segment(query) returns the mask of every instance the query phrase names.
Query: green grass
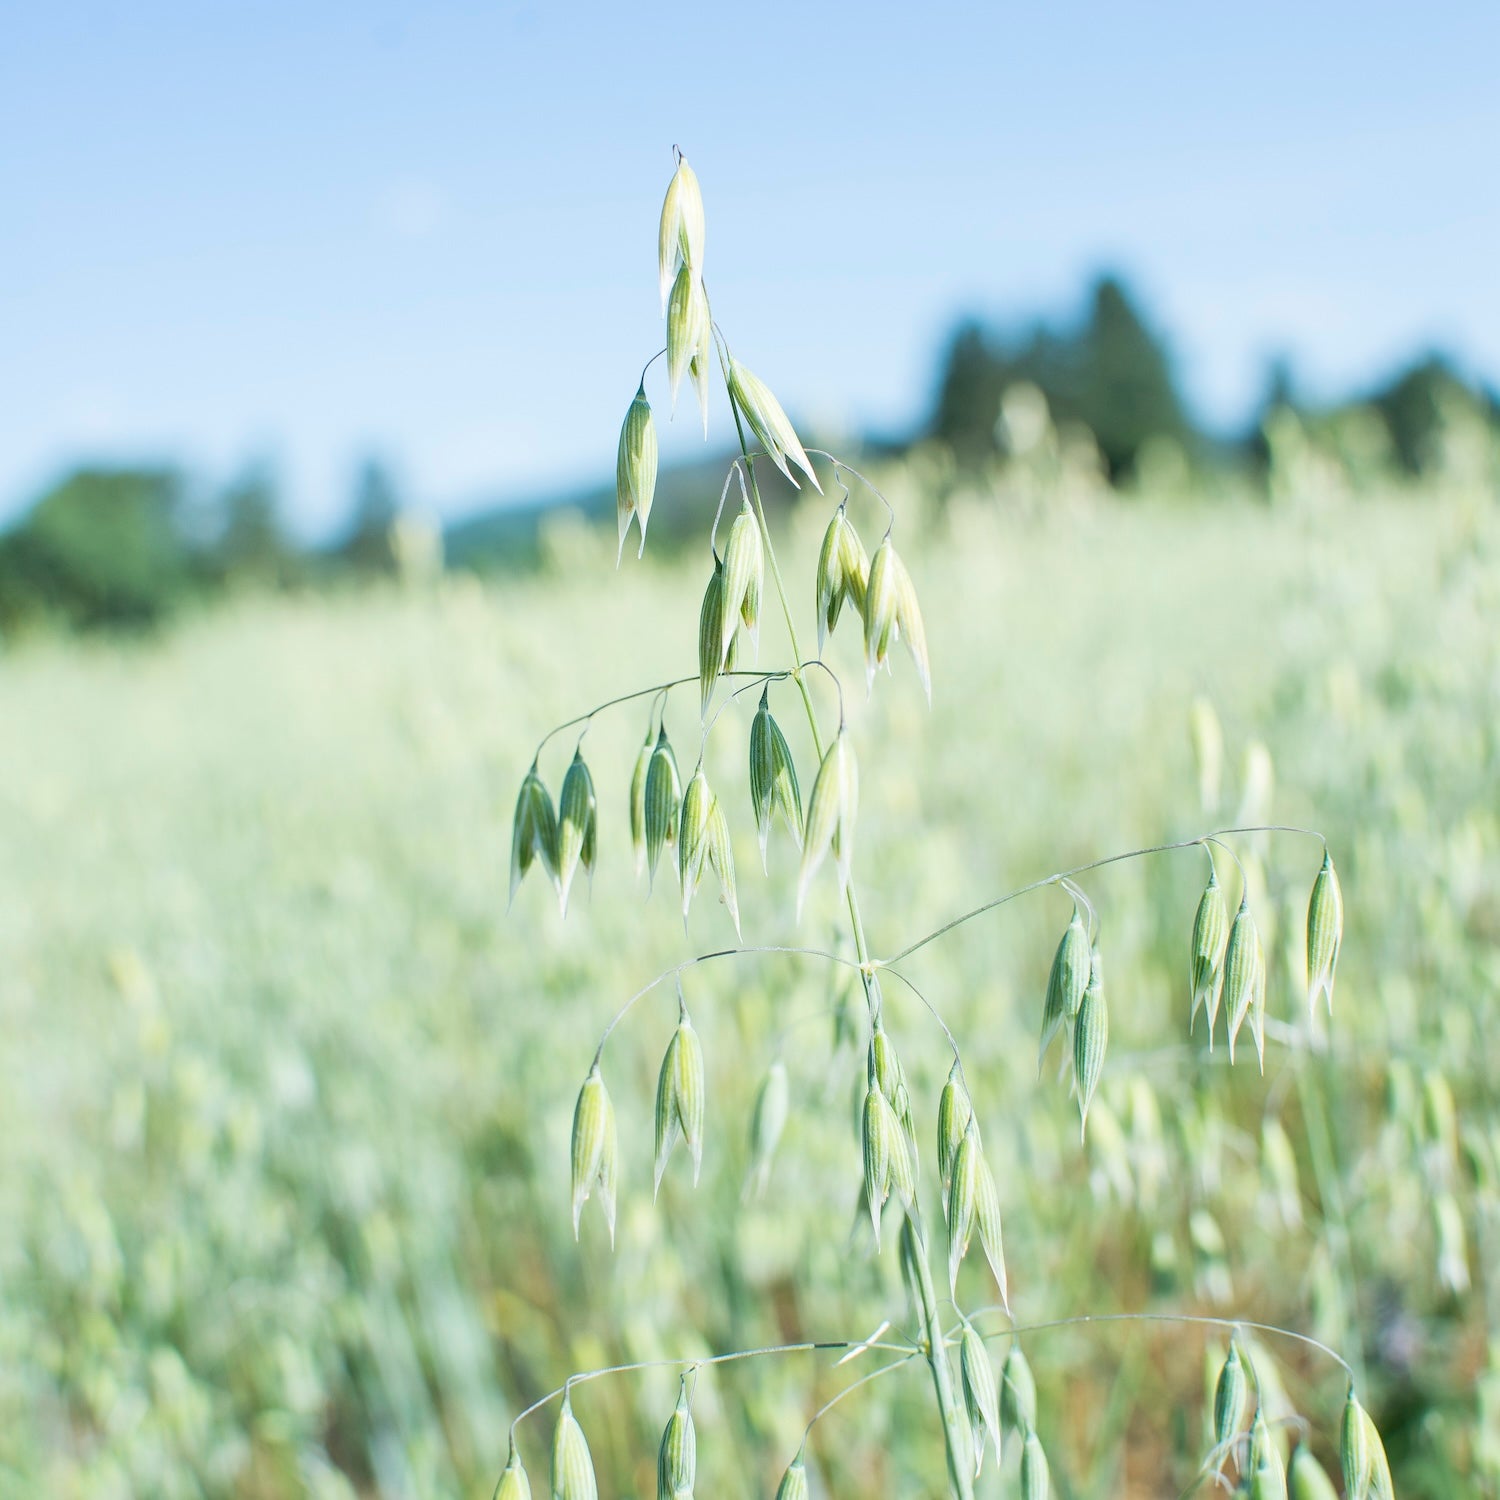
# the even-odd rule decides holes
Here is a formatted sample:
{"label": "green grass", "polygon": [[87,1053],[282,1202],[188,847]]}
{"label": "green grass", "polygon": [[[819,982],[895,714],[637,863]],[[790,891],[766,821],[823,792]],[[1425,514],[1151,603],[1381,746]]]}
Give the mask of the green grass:
{"label": "green grass", "polygon": [[[623,1151],[619,1243],[613,1257],[593,1203],[576,1248],[569,1223],[568,1120],[597,1037],[618,1006],[666,965],[734,940],[708,884],[684,939],[672,876],[647,904],[632,875],[624,801],[645,704],[603,715],[584,741],[602,803],[601,868],[564,923],[536,874],[505,912],[511,802],[543,729],[619,692],[692,671],[706,563],[611,567],[612,539],[556,526],[539,576],[321,599],[241,601],[146,645],[35,645],[0,662],[0,1491],[65,1496],[483,1495],[500,1473],[512,1414],[577,1368],[803,1338],[861,1336],[904,1306],[892,1248],[875,1261],[855,1225],[859,1050],[833,1048],[838,971],[773,957],[702,965],[683,980],[709,1062],[708,1143],[696,1194],[680,1152],[650,1202],[653,1080],[676,1015],[670,985],[638,1006],[604,1054]],[[951,915],[1055,869],[1233,821],[1243,750],[1263,740],[1276,764],[1275,820],[1323,828],[1340,864],[1349,916],[1329,1045],[1314,1051],[1285,971],[1319,848],[1289,835],[1264,845],[1273,1036],[1264,1077],[1187,1037],[1187,939],[1206,864],[1197,850],[1111,867],[1086,883],[1103,919],[1112,1044],[1085,1149],[1065,1084],[1033,1069],[1046,965],[1071,908],[1046,890],[976,921],[902,966],[958,1033],[1004,1207],[1013,1310],[1023,1324],[1088,1312],[1168,1310],[1264,1319],[1328,1339],[1359,1369],[1406,1495],[1496,1494],[1500,1404],[1493,1392],[1500,1130],[1493,1065],[1500,979],[1500,523],[1484,495],[1399,494],[1291,510],[1121,502],[1010,516],[968,500],[939,516],[895,475],[898,537],[925,606],[935,682],[929,714],[907,659],[848,705],[863,774],[856,870],[875,952],[893,953]],[[1073,1497],[1178,1492],[1203,1454],[1204,1368],[1225,1342],[1193,1329],[1126,1323],[1060,1330],[1027,1340],[1057,1491]],[[815,1404],[852,1377],[825,1357],[749,1362],[699,1380],[700,1492],[771,1490]],[[914,1367],[854,1396],[813,1433],[814,1492],[937,1489],[944,1461],[926,1378]],[[743,768],[753,695],[722,718],[705,762],[732,815],[747,943],[835,943],[839,908],[830,872],[793,925],[794,850],[778,827],[762,879]],[[648,1488],[677,1377],[660,1371],[587,1385],[575,1398],[608,1494]],[[932,1223],[931,1145],[946,1056],[939,1030],[899,984],[887,984],[888,1020],[911,1078]],[[792,1072],[792,1114],[765,1201],[740,1205],[751,1100],[778,1047]],[[1268,1339],[1288,1393],[1327,1460],[1344,1391],[1335,1365]],[[1197,694],[1216,704],[1228,747],[1223,811],[1201,810],[1186,725]],[[812,641],[812,563],[826,508],[799,515],[784,566]],[[1269,1184],[1259,1143],[1268,1113],[1283,1121],[1299,1166],[1290,1203]],[[1435,1223],[1445,1194],[1458,1218],[1469,1290],[1443,1285]],[[809,789],[812,752],[793,696],[772,698]],[[522,1451],[540,1490],[554,1406],[521,1428]],[[668,717],[687,773],[697,741],[694,688]],[[959,1283],[966,1307],[994,1300],[976,1249]],[[555,796],[572,734],[553,740],[541,769]],[[830,650],[858,684],[858,643],[843,625]],[[1457,1105],[1456,1143],[1436,1119],[1444,1083]],[[761,663],[785,655],[773,622]]]}

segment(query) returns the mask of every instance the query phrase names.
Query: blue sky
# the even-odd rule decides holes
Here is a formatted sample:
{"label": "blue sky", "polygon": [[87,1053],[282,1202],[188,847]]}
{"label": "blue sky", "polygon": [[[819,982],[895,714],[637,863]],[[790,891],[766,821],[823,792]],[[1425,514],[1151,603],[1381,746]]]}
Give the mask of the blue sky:
{"label": "blue sky", "polygon": [[[901,428],[925,411],[945,330],[967,308],[1002,319],[1074,309],[1091,270],[1123,266],[1171,337],[1183,378],[1209,420],[1239,419],[1261,386],[1267,355],[1288,349],[1314,392],[1337,393],[1436,343],[1491,379],[1500,378],[1499,5],[1447,4],[856,4],[650,7],[605,4],[164,3],[33,5],[7,0],[0,33],[0,515],[77,458],[175,458],[215,480],[262,454],[276,460],[299,529],[316,533],[338,520],[360,455],[388,455],[413,501],[450,516],[488,497],[605,478],[640,364],[660,343],[654,224],[678,141],[701,176],[708,212],[706,271],[718,318],[738,352],[796,413],[851,428]],[[693,438],[685,416],[668,451]]]}

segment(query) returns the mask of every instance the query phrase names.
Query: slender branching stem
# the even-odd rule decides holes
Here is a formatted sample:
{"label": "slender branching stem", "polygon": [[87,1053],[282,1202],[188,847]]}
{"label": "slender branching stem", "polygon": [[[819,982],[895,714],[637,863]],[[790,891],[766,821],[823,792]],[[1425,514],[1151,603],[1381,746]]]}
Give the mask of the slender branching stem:
{"label": "slender branching stem", "polygon": [[893,1342],[877,1342],[854,1340],[808,1341],[755,1348],[699,1358],[679,1359],[666,1358],[624,1363],[595,1369],[571,1375],[563,1385],[542,1396],[518,1413],[509,1425],[512,1442],[518,1425],[526,1418],[550,1403],[569,1393],[573,1386],[609,1376],[663,1368],[680,1368],[684,1373],[750,1359],[804,1353],[847,1351],[852,1348],[871,1349],[900,1354],[903,1358],[898,1364],[920,1353],[918,1348]]}
{"label": "slender branching stem", "polygon": [[1316,830],[1290,825],[1259,825],[1222,829],[1190,838],[1136,849],[1100,858],[1038,879],[995,898],[947,922],[888,958],[873,961],[873,967],[887,967],[902,960],[970,921],[1035,890],[1072,881],[1081,875],[1129,860],[1206,845],[1230,836],[1269,832],[1291,833],[1317,839],[1326,847],[1326,837]]}
{"label": "slender branching stem", "polygon": [[[1084,1314],[1026,1324],[1013,1324],[981,1335],[986,1339],[1021,1336],[1071,1327],[1096,1324],[1145,1322],[1218,1328],[1232,1331],[1248,1329],[1293,1341],[1318,1351],[1340,1367],[1351,1382],[1356,1374],[1349,1362],[1335,1350],[1315,1337],[1276,1325],[1243,1318],[1164,1312],[1134,1312],[1107,1314]],[[1000,1303],[976,1309],[968,1315],[970,1323],[982,1316],[1006,1311]],[[961,1330],[955,1329],[949,1333],[948,1340],[953,1341]]]}

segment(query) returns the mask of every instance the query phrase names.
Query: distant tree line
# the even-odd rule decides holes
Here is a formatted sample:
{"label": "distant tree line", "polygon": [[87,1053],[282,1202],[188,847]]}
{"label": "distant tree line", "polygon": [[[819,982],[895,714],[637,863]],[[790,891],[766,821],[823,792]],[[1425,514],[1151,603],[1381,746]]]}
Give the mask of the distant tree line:
{"label": "distant tree line", "polygon": [[[1273,365],[1262,403],[1242,434],[1214,434],[1195,420],[1178,384],[1167,346],[1120,277],[1106,274],[1093,283],[1077,321],[1007,332],[967,318],[954,329],[944,353],[932,413],[916,433],[874,447],[898,454],[919,442],[939,441],[952,452],[957,468],[980,474],[1006,454],[1014,434],[1003,415],[1008,392],[1023,388],[1056,431],[1084,430],[1110,482],[1129,485],[1138,475],[1149,444],[1165,443],[1180,453],[1185,471],[1240,470],[1272,494],[1326,481],[1328,473],[1426,476],[1453,464],[1455,414],[1497,452],[1500,403],[1438,354],[1425,357],[1358,399],[1320,408],[1300,398],[1289,366]],[[83,467],[53,483],[0,541],[0,637],[43,621],[81,629],[151,626],[185,603],[233,590],[305,588],[441,565],[444,544],[455,563],[477,567],[537,565],[543,519],[561,503],[612,526],[613,485],[473,516],[442,538],[409,522],[388,469],[371,459],[356,474],[345,527],[333,544],[301,547],[285,528],[276,475],[270,464],[254,463],[210,495],[175,468]],[[716,485],[723,465],[714,457],[660,475],[652,531],[667,546],[676,534],[697,535],[702,496]],[[770,478],[767,503],[790,504],[795,496]]]}
{"label": "distant tree line", "polygon": [[950,447],[961,465],[977,466],[1005,450],[1001,406],[1005,390],[1023,382],[1043,392],[1052,421],[1079,423],[1091,432],[1112,482],[1131,479],[1142,451],[1154,438],[1174,441],[1193,466],[1233,464],[1263,471],[1271,459],[1265,433],[1267,418],[1276,411],[1291,411],[1314,425],[1356,404],[1381,418],[1393,463],[1409,476],[1423,476],[1439,462],[1443,426],[1456,401],[1481,412],[1491,424],[1500,424],[1500,402],[1493,393],[1470,385],[1442,355],[1425,356],[1364,396],[1324,412],[1299,399],[1289,366],[1282,360],[1272,367],[1265,395],[1246,433],[1213,434],[1194,421],[1177,383],[1166,343],[1147,321],[1121,278],[1105,274],[1093,284],[1084,314],[1074,326],[1036,325],[1017,335],[1008,335],[968,318],[952,334],[943,360],[929,433]]}
{"label": "distant tree line", "polygon": [[149,627],[186,602],[234,588],[297,589],[346,577],[390,575],[397,569],[399,499],[389,472],[373,459],[364,464],[356,477],[348,524],[334,543],[314,550],[299,546],[285,528],[275,472],[269,464],[254,463],[213,496],[200,496],[182,472],[168,467],[85,467],[72,471],[48,488],[0,542],[0,631],[11,633],[40,621],[78,628]]}

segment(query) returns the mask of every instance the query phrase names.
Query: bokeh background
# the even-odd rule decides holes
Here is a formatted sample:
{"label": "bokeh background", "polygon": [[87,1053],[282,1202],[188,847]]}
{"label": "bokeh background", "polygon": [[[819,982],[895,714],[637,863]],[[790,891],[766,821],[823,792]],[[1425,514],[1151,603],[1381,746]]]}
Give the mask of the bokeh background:
{"label": "bokeh background", "polygon": [[[507,909],[511,806],[542,733],[611,696],[694,672],[708,530],[734,443],[722,392],[703,430],[650,374],[664,461],[646,557],[614,570],[614,443],[642,365],[660,346],[655,223],[678,143],[704,183],[713,309],[736,353],[775,389],[806,439],[844,454],[888,494],[926,616],[936,686],[930,712],[904,656],[865,702],[856,621],[832,639],[863,771],[857,873],[876,951],[891,954],[961,910],[1062,867],[1248,820],[1318,827],[1340,861],[1349,919],[1332,1022],[1306,1019],[1300,933],[1319,845],[1295,834],[1237,840],[1271,964],[1265,1074],[1187,1032],[1187,940],[1206,865],[1199,851],[1123,863],[1090,879],[1109,967],[1112,1049],[1084,1145],[1065,1077],[1033,1068],[1046,969],[1070,906],[1046,890],[959,930],[906,967],[958,1036],[1002,1196],[1016,1321],[1167,1311],[1275,1323],[1330,1343],[1353,1366],[1406,1495],[1500,1494],[1500,1052],[1500,303],[1495,10],[1482,3],[1397,7],[792,7],[657,15],[584,5],[37,6],[5,15],[0,67],[0,1462],[0,1493],[76,1497],[486,1496],[506,1459],[509,1420],[575,1370],[906,1326],[895,1260],[856,1232],[861,1010],[825,965],[765,956],[701,965],[683,980],[709,1063],[708,1143],[696,1192],[679,1158],[650,1196],[655,1074],[677,1013],[669,987],[638,1005],[606,1053],[623,1154],[616,1249],[590,1204],[574,1244],[566,1157],[573,1100],[609,1016],[663,967],[734,940],[708,890],[683,931],[671,877],[650,901],[631,864],[625,803],[646,704],[602,714],[585,743],[602,802],[599,868],[566,917],[534,873]],[[1026,1337],[1055,1492],[1066,1497],[1180,1494],[1198,1475],[1222,1329],[1110,1322]],[[741,1363],[698,1379],[701,1487],[772,1492],[809,1416],[857,1372],[806,1356]],[[817,1493],[942,1492],[943,1460],[926,1377],[907,1370],[864,1388],[815,1426],[808,1453]],[[794,923],[795,849],[778,833],[762,878],[745,778],[748,703],[721,718],[704,761],[731,814],[746,942],[846,945],[831,879]],[[578,1390],[605,1494],[648,1489],[677,1374],[667,1366]],[[1276,1430],[1336,1471],[1339,1366],[1293,1340],[1250,1336]],[[812,637],[814,559],[833,501],[768,482],[766,498],[799,634]],[[886,997],[928,1151],[948,1053],[928,1012],[898,985]],[[755,1096],[779,1060],[792,1103],[763,1194],[745,1191]],[[519,1429],[534,1488],[545,1486],[554,1403]],[[808,791],[814,755],[792,697],[775,703]],[[850,516],[873,545],[884,509],[856,488]],[[551,740],[539,768],[555,794],[573,736]],[[670,702],[678,749],[696,743],[696,703]],[[965,1265],[960,1303],[995,1300],[983,1267]],[[1018,1442],[979,1492],[1016,1492]],[[761,664],[791,650],[769,613]]]}

